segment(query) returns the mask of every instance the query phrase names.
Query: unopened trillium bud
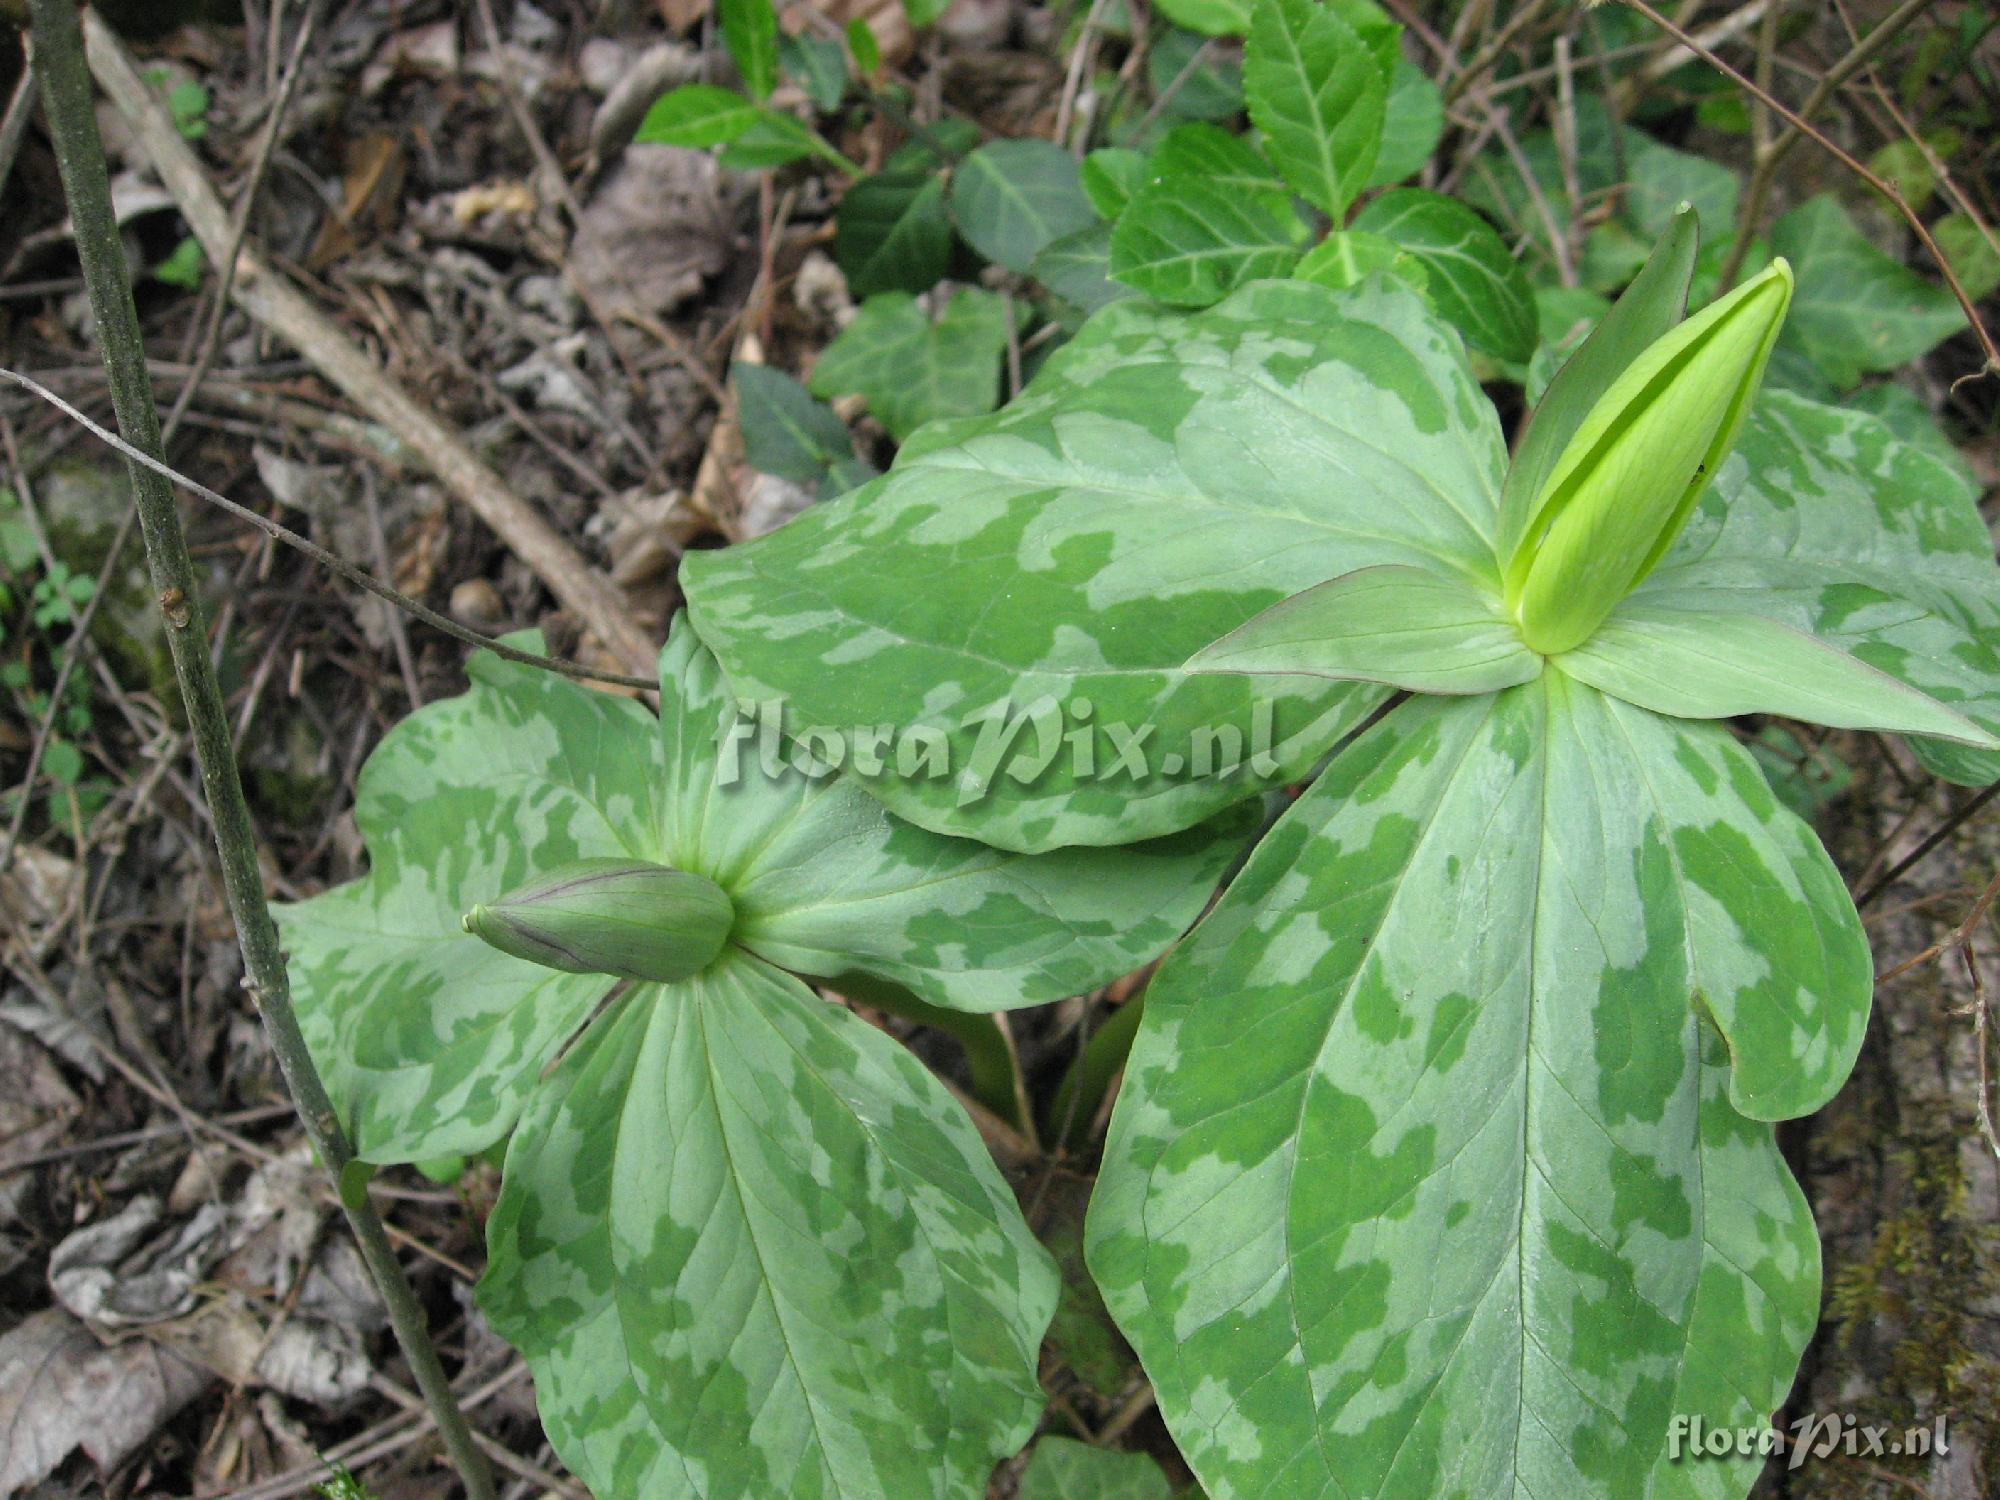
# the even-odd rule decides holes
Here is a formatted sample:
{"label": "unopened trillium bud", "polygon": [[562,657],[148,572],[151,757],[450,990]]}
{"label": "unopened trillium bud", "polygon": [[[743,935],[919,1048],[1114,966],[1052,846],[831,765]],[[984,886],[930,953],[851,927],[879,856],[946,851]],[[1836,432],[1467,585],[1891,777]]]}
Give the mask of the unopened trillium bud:
{"label": "unopened trillium bud", "polygon": [[1546,656],[1566,651],[1585,641],[1621,599],[1651,571],[1684,527],[1702,490],[1731,449],[1758,388],[1791,298],[1793,279],[1788,263],[1779,258],[1763,273],[1683,322],[1645,349],[1594,404],[1558,458],[1532,507],[1527,529],[1505,571],[1506,598],[1526,645]]}
{"label": "unopened trillium bud", "polygon": [[674,982],[702,971],[720,954],[733,924],[733,906],[726,892],[703,876],[641,861],[601,858],[576,861],[549,871],[490,904],[475,905],[463,920],[464,929],[510,955],[567,972],[605,974],[646,981]]}

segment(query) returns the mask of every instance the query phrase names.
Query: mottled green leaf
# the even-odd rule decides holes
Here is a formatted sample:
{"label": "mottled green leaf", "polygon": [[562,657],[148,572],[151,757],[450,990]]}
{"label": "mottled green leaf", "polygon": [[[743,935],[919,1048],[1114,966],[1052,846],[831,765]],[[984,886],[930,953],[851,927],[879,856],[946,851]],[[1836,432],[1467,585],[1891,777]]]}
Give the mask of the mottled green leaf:
{"label": "mottled green leaf", "polygon": [[1351,26],[1316,0],[1257,0],[1245,53],[1245,84],[1251,118],[1263,136],[1272,161],[1299,194],[1337,220],[1372,175],[1382,131],[1389,79]]}
{"label": "mottled green leaf", "polygon": [[370,853],[369,876],[278,912],[301,1025],[359,1155],[379,1163],[475,1152],[507,1134],[549,1054],[590,1012],[608,987],[603,976],[565,974],[508,957],[461,929],[464,911],[555,865],[590,856],[652,857],[659,764],[656,731],[649,714],[629,700],[589,691],[547,673],[482,656],[473,659],[470,692],[426,706],[396,725],[369,759],[358,782],[355,816]]}
{"label": "mottled green leaf", "polygon": [[1421,189],[1392,189],[1370,202],[1353,220],[1350,228],[1383,236],[1411,253],[1427,270],[1429,295],[1440,311],[1475,345],[1505,359],[1525,360],[1533,353],[1537,339],[1536,309],[1528,279],[1492,226],[1463,202]]}
{"label": "mottled green leaf", "polygon": [[1870,245],[1832,195],[1821,195],[1781,217],[1771,228],[1772,252],[1790,259],[1798,285],[1786,330],[1786,342],[1807,355],[1836,387],[1852,386],[1868,372],[1889,370],[1920,355],[1966,326],[1962,310],[1949,292]]}
{"label": "mottled green leaf", "polygon": [[1017,1500],[1172,1500],[1172,1488],[1157,1463],[1145,1454],[1096,1447],[1062,1437],[1048,1435],[1037,1443],[1019,1482]]}
{"label": "mottled green leaf", "polygon": [[1044,1400],[1035,1378],[1039,1341],[1056,1302],[1056,1277],[970,1122],[930,1072],[882,1033],[755,959],[737,954],[682,985],[630,990],[563,1059],[516,1130],[489,1233],[490,1266],[479,1299],[497,1329],[530,1357],[545,1429],[564,1458],[602,1497],[840,1500],[978,1495],[992,1464],[1028,1438]]}
{"label": "mottled green leaf", "polygon": [[954,172],[950,198],[951,215],[964,239],[986,258],[1019,273],[1027,274],[1036,255],[1046,246],[1095,222],[1098,215],[1081,184],[1077,160],[1052,142],[1030,139],[994,141],[973,151]]}
{"label": "mottled green leaf", "polygon": [[933,170],[888,170],[863,178],[848,189],[837,210],[834,254],[854,297],[865,299],[884,291],[927,292],[946,274],[952,246],[952,224],[945,208],[942,178]]}
{"label": "mottled green leaf", "polygon": [[[689,555],[682,571],[695,621],[743,698],[785,697],[798,727],[879,722],[932,728],[949,744],[949,776],[876,777],[870,790],[913,821],[1016,848],[1126,842],[1179,828],[1307,766],[1382,698],[1372,686],[1185,673],[1186,657],[1280,599],[1358,566],[1418,562],[1495,586],[1490,530],[1504,450],[1496,416],[1465,365],[1458,339],[1409,291],[1377,279],[1344,293],[1292,282],[1256,286],[1201,315],[1178,316],[1125,301],[1101,311],[1004,412],[909,444],[885,479],[748,545]],[[981,757],[998,726],[1011,730],[1004,754]],[[1137,733],[1139,768],[1114,745]],[[1048,760],[1034,753],[1089,725]],[[1097,759],[1081,766],[1073,753],[1081,742]],[[1262,733],[1270,759],[1250,764]]]}
{"label": "mottled green leaf", "polygon": [[1542,671],[1542,659],[1523,645],[1518,628],[1504,616],[1500,600],[1460,581],[1413,566],[1383,565],[1343,575],[1285,599],[1189,659],[1189,670],[1270,675],[1294,674],[1372,681],[1415,692],[1450,694],[1486,693],[1532,681]]}
{"label": "mottled green leaf", "polygon": [[[1215,1496],[1624,1495],[1682,1492],[1690,1474],[1669,1449],[1676,1414],[1721,1427],[1761,1427],[1782,1400],[1817,1316],[1818,1254],[1810,1217],[1766,1127],[1743,1117],[1728,1096],[1769,1116],[1814,1107],[1840,1082],[1860,1042],[1871,982],[1865,941],[1833,867],[1802,824],[1776,803],[1748,755],[1718,728],[1664,720],[1550,674],[1487,698],[1412,700],[1352,745],[1276,825],[1218,906],[1156,976],[1118,1106],[1090,1224],[1089,1259],[1111,1307],[1143,1358],[1180,1449]],[[1759,1459],[1704,1461],[1701,1492],[1741,1494]]]}
{"label": "mottled green leaf", "polygon": [[870,298],[820,358],[808,383],[812,393],[823,396],[859,393],[871,411],[899,441],[927,422],[941,418],[983,414],[998,404],[1001,365],[1009,340],[1011,309],[1005,297],[969,286],[954,292],[935,321],[909,293],[885,292]]}
{"label": "mottled green leaf", "polygon": [[[1878,420],[1771,391],[1764,396],[1680,540],[1635,596],[1690,609],[1753,613],[1802,629],[1956,709],[1988,731],[2000,731],[2000,575],[1974,486],[1947,465],[1896,438]],[[2000,755],[1946,742],[1919,738],[1912,745],[1929,768],[1954,781],[1983,785],[2000,775]]]}
{"label": "mottled green leaf", "polygon": [[1829,726],[1936,735],[1994,751],[2000,742],[1969,720],[1895,678],[1791,626],[1756,615],[1674,607],[1671,593],[1627,598],[1583,644],[1552,659],[1568,674],[1606,693],[1654,711],[1683,718],[1710,719],[1769,712]]}

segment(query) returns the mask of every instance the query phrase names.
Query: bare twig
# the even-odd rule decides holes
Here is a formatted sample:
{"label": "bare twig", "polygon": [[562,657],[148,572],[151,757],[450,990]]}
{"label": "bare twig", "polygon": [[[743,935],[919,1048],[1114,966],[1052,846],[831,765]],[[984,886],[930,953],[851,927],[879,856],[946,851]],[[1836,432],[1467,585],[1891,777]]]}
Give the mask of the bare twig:
{"label": "bare twig", "polygon": [[[1981,348],[1983,360],[1979,375],[2000,374],[2000,352],[1967,291],[1927,226],[1911,208],[1896,185],[1876,173],[1794,111],[1681,29],[1643,0],[1623,0],[1629,6],[1689,47],[1692,52],[1785,119],[1792,128],[1792,134],[1777,141],[1767,159],[1780,155],[1788,140],[1803,135],[1810,138],[1890,203],[1907,222],[1937,266],[1941,276],[1960,305]],[[1908,19],[1904,13],[1922,9],[1932,0],[1905,0],[1905,4],[1883,21],[1857,49],[1833,69],[1814,96],[1816,100],[1837,74],[1842,81],[1867,60],[1864,50]],[[1807,100],[1807,108],[1814,107],[1814,99]],[[1743,228],[1751,223],[1746,213]]]}
{"label": "bare twig", "polygon": [[[344,330],[327,318],[274,269],[248,249],[237,257],[233,300],[254,318],[299,351],[334,385],[404,442],[460,501],[475,513],[621,661],[639,672],[651,665],[657,649],[627,611],[622,594],[435,415],[393,382]],[[167,190],[212,259],[226,254],[233,238],[229,219],[205,173],[114,36],[93,14],[84,19],[91,68],[119,111],[129,119]]]}
{"label": "bare twig", "polygon": [[[196,747],[227,895],[245,965],[246,985],[258,1006],[282,1074],[320,1158],[339,1182],[355,1158],[292,1011],[286,964],[259,872],[256,837],[233,753],[227,710],[208,653],[198,579],[185,542],[172,489],[152,467],[129,465],[134,500],[172,659]],[[157,458],[160,429],[119,231],[116,223],[75,0],[33,0],[31,9],[45,104],[119,423],[139,450]],[[471,1500],[494,1500],[490,1471],[453,1396],[419,1303],[366,1191],[342,1193],[344,1210],[398,1339]]]}

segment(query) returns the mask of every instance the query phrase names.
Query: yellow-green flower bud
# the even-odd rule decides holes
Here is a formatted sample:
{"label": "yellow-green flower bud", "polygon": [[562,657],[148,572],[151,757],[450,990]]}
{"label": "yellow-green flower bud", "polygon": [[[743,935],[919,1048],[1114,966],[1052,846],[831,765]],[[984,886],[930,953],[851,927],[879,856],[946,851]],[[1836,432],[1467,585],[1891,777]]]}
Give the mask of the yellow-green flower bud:
{"label": "yellow-green flower bud", "polygon": [[1506,600],[1528,647],[1548,656],[1567,651],[1586,640],[1620,600],[1655,566],[1689,519],[1700,493],[1732,447],[1760,383],[1792,295],[1793,277],[1787,262],[1779,258],[1763,273],[1683,322],[1645,349],[1594,404],[1556,462],[1531,509],[1525,536],[1506,566]]}
{"label": "yellow-green flower bud", "polygon": [[567,972],[605,974],[646,981],[674,982],[702,971],[720,954],[733,924],[733,906],[726,892],[703,876],[641,861],[602,858],[581,860],[554,869],[490,904],[475,905],[463,920],[464,929],[507,954]]}

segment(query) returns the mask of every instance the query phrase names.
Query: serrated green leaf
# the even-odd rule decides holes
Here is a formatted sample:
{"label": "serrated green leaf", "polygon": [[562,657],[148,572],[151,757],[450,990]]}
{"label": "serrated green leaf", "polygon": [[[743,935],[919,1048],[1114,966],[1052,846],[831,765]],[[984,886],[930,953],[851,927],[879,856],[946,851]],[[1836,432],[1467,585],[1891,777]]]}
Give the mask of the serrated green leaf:
{"label": "serrated green leaf", "polygon": [[[1153,980],[1091,1213],[1089,1257],[1111,1308],[1141,1354],[1182,1453],[1215,1494],[1604,1496],[1675,1491],[1688,1471],[1669,1452],[1676,1414],[1725,1428],[1761,1426],[1781,1401],[1817,1318],[1818,1255],[1809,1214],[1765,1127],[1736,1113],[1726,1083],[1771,1112],[1819,1103],[1838,1084],[1859,1043],[1871,984],[1865,941],[1831,863],[1726,733],[1633,710],[1555,675],[1485,698],[1412,700],[1346,750],[1273,829],[1215,910]],[[1760,1459],[1704,1461],[1703,1483],[1740,1494]]]}
{"label": "serrated green leaf", "polygon": [[1542,671],[1542,659],[1523,645],[1518,628],[1505,618],[1499,599],[1452,578],[1411,566],[1383,565],[1346,574],[1293,595],[1192,656],[1187,665],[1191,671],[1278,675],[1291,674],[1371,681],[1414,692],[1446,694],[1489,693],[1531,681]]}
{"label": "serrated green leaf", "polygon": [[734,170],[760,170],[782,166],[813,156],[838,160],[838,154],[811,128],[793,116],[771,108],[762,108],[754,119],[724,145],[719,157],[721,164]]}
{"label": "serrated green leaf", "polygon": [[1080,165],[1080,184],[1098,213],[1107,220],[1115,220],[1145,179],[1147,174],[1147,159],[1144,153],[1126,148],[1107,147],[1089,152]]}
{"label": "serrated green leaf", "polygon": [[1420,188],[1392,189],[1371,201],[1354,219],[1349,228],[1381,235],[1409,251],[1427,270],[1429,296],[1441,313],[1464,333],[1469,342],[1504,359],[1525,360],[1533,353],[1537,339],[1537,320],[1532,291],[1526,276],[1492,226],[1464,203]]}
{"label": "serrated green leaf", "polygon": [[1949,292],[1881,252],[1864,238],[1834,197],[1823,194],[1782,216],[1771,228],[1772,251],[1791,260],[1798,287],[1783,341],[1808,356],[1836,387],[1852,386],[1868,372],[1889,370],[1924,353],[1966,325],[1962,310]]}
{"label": "serrated green leaf", "polygon": [[1017,1492],[1018,1500],[1172,1500],[1173,1491],[1159,1465],[1147,1455],[1097,1447],[1058,1436],[1047,1436],[1038,1441],[1021,1475]]}
{"label": "serrated green leaf", "polygon": [[1029,139],[994,141],[973,151],[955,170],[950,195],[951,216],[965,240],[989,260],[1026,275],[1035,256],[1048,245],[1095,222],[1098,216],[1080,182],[1077,159],[1051,142]]}
{"label": "serrated green leaf", "polygon": [[1351,200],[1371,178],[1381,137],[1389,79],[1358,35],[1338,14],[1312,0],[1257,0],[1245,52],[1244,77],[1251,118],[1262,133],[1272,162],[1301,196],[1338,220]]}
{"label": "serrated green leaf", "polygon": [[837,463],[853,459],[852,439],[846,426],[831,409],[813,398],[804,386],[789,375],[760,364],[739,362],[730,373],[738,398],[738,421],[750,467],[805,485],[818,484]]}
{"label": "serrated green leaf", "polygon": [[760,103],[768,98],[776,82],[778,63],[778,22],[773,0],[716,0],[717,15],[725,46],[734,62],[749,94]]}
{"label": "serrated green leaf", "polygon": [[1381,140],[1367,185],[1373,187],[1394,185],[1414,175],[1426,164],[1442,136],[1445,124],[1443,95],[1422,69],[1398,53],[1393,62],[1385,105]]}
{"label": "serrated green leaf", "polygon": [[974,287],[955,291],[935,322],[908,293],[888,292],[871,297],[819,359],[808,386],[818,396],[859,393],[871,411],[900,442],[929,420],[987,413],[998,404],[1000,372],[1009,337],[1011,314],[1007,299]]}
{"label": "serrated green leaf", "polygon": [[461,929],[467,907],[515,888],[543,869],[593,855],[653,858],[658,733],[641,707],[529,668],[478,656],[468,694],[428,705],[396,725],[369,760],[358,782],[355,818],[370,851],[369,877],[278,910],[300,1022],[358,1154],[379,1163],[476,1152],[507,1134],[548,1054],[588,1015],[608,986],[603,976],[559,973],[507,957]]}
{"label": "serrated green leaf", "polygon": [[1038,1344],[1056,1301],[1056,1276],[968,1119],[930,1072],[885,1035],[758,961],[738,954],[683,985],[633,989],[565,1057],[516,1131],[488,1234],[490,1266],[479,1299],[497,1329],[531,1359],[544,1425],[560,1453],[600,1496],[756,1500],[779,1493],[811,1500],[976,1494],[993,1462],[1028,1438],[1044,1400],[1035,1378]]}
{"label": "serrated green leaf", "polygon": [[849,188],[837,209],[834,254],[854,297],[865,299],[884,291],[927,292],[946,275],[952,247],[952,223],[945,208],[942,178],[933,170],[887,170],[861,179]]}
{"label": "serrated green leaf", "polygon": [[[1805,630],[1952,707],[1989,731],[2000,731],[2000,583],[1989,534],[1976,506],[1978,491],[1951,468],[1897,439],[1876,419],[1768,391],[1681,539],[1634,596],[1694,609],[1753,613]],[[2000,755],[1921,738],[1911,744],[1928,768],[1948,779],[1981,786],[2000,776]]]}
{"label": "serrated green leaf", "polygon": [[1304,225],[1281,197],[1247,195],[1209,179],[1173,177],[1150,184],[1135,197],[1113,229],[1110,246],[1110,275],[1134,289],[1173,305],[1196,307],[1211,305],[1251,281],[1284,276],[1296,262],[1307,233]]}
{"label": "serrated green leaf", "polygon": [[[1100,311],[1003,413],[908,445],[884,480],[747,545],[689,555],[682,571],[696,626],[719,651],[740,697],[785,697],[799,726],[881,722],[932,726],[950,743],[950,778],[882,778],[870,790],[911,819],[1013,848],[1130,841],[1182,827],[1308,765],[1382,697],[1373,687],[1186,674],[1186,657],[1287,595],[1357,566],[1415,562],[1498,583],[1489,536],[1504,450],[1497,417],[1465,365],[1460,341],[1410,292],[1379,279],[1343,293],[1293,282],[1254,286],[1204,314],[1184,317],[1126,301]],[[1081,699],[1089,699],[1101,765],[1082,771],[1067,753],[1038,769],[1009,753],[982,772],[975,754],[986,715],[1009,711],[1025,742],[1036,742],[1029,712],[1047,700],[1072,732]],[[1249,750],[1261,713],[1275,732],[1269,776],[1243,761],[1228,775],[1214,735]],[[1145,734],[1139,774],[1109,746],[1111,725]],[[1194,771],[1206,743],[1210,772]]]}
{"label": "serrated green leaf", "polygon": [[732,90],[692,83],[673,90],[656,100],[643,118],[635,137],[638,142],[693,147],[707,147],[734,141],[767,113],[759,105]]}
{"label": "serrated green leaf", "polygon": [[1551,659],[1569,675],[1601,691],[1662,714],[1695,720],[1770,713],[1830,726],[1936,736],[1999,751],[2000,740],[1923,693],[1798,629],[1757,615],[1675,607],[1672,594],[1627,598],[1585,643]]}

